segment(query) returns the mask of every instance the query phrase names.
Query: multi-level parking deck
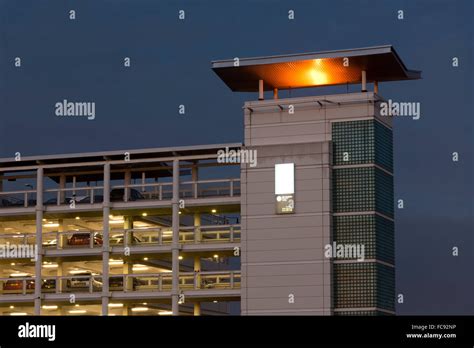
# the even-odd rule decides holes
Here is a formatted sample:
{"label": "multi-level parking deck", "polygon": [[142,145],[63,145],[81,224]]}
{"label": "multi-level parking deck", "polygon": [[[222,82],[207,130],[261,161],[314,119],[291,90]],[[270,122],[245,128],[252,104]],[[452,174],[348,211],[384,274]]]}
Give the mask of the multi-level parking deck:
{"label": "multi-level parking deck", "polygon": [[241,144],[214,145],[29,157],[0,159],[0,244],[4,250],[19,251],[34,247],[34,255],[20,255],[9,252],[1,257],[0,288],[0,311],[5,315],[38,314],[128,314],[221,314],[227,312],[229,302],[240,301],[240,165],[233,163],[218,163],[217,158],[218,149],[239,149]]}

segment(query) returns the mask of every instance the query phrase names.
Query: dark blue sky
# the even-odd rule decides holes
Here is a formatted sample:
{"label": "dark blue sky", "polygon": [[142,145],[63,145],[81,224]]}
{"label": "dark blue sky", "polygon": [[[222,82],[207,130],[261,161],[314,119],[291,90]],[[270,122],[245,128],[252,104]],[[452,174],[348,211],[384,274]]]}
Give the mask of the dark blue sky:
{"label": "dark blue sky", "polygon": [[[45,154],[243,141],[242,103],[256,95],[232,93],[210,69],[210,60],[229,58],[329,50],[393,44],[409,68],[423,70],[423,80],[380,84],[380,94],[388,99],[421,102],[421,120],[395,119],[395,175],[396,197],[405,199],[405,209],[396,211],[397,292],[404,293],[405,303],[396,307],[399,314],[474,314],[473,159],[474,140],[473,135],[473,1],[412,0],[408,1],[211,1],[89,0],[74,1],[0,0],[0,157],[12,156],[18,150],[23,156]],[[94,101],[96,105],[96,120],[57,118],[54,113],[54,104],[64,99],[75,101]],[[298,91],[296,95],[321,94],[325,92],[346,92],[344,87]],[[453,151],[460,152],[460,161],[454,164],[450,158]],[[186,10],[186,21],[178,21],[178,9]],[[21,57],[23,66],[19,69],[13,66],[14,57]],[[453,245],[461,248],[459,257],[450,256]],[[131,57],[132,68],[122,67],[125,56]],[[68,20],[69,9],[76,9],[77,20]],[[451,68],[451,58],[459,57],[460,67]],[[179,104],[186,105],[186,116],[178,115]],[[289,9],[295,10],[295,20],[289,22],[287,15]],[[404,10],[405,20],[397,20],[397,10]]]}

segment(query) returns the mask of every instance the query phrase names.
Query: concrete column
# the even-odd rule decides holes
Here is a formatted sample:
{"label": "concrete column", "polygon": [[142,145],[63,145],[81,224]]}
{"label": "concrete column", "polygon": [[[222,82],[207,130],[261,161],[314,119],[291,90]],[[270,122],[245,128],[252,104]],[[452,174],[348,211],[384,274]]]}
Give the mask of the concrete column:
{"label": "concrete column", "polygon": [[178,304],[179,296],[179,160],[175,159],[173,162],[173,187],[172,210],[172,228],[173,232],[172,239],[172,305],[172,312],[175,316],[179,315],[179,302]]}
{"label": "concrete column", "polygon": [[[133,229],[133,226],[134,220],[133,216],[124,216],[124,230],[129,230]],[[129,246],[133,245],[133,232],[129,232],[127,236],[128,246]],[[124,236],[124,242],[125,240],[125,234]]]}
{"label": "concrete column", "polygon": [[[62,189],[66,188],[66,176],[67,175],[61,174],[59,180],[59,188]],[[61,204],[64,202],[66,194],[65,191],[60,191],[59,198],[60,201],[57,203]]]}
{"label": "concrete column", "polygon": [[42,246],[42,240],[43,208],[43,191],[44,171],[45,170],[41,167],[37,169],[37,181],[36,186],[37,190],[36,195],[36,236],[37,258],[35,264],[35,288],[34,311],[35,315],[41,315],[41,287],[42,283],[41,279],[42,265],[43,260],[42,253],[43,253]]}
{"label": "concrete column", "polygon": [[[57,273],[56,272],[57,277],[67,276],[66,268],[63,261],[58,261],[57,264],[58,264]],[[62,279],[58,279],[57,281],[56,288],[59,293],[61,293],[64,291],[65,287],[65,285],[67,281]]]}
{"label": "concrete column", "polygon": [[200,316],[201,314],[201,303],[199,302],[194,302],[194,316]]}
{"label": "concrete column", "polygon": [[259,95],[258,100],[264,100],[264,82],[263,80],[259,80]]}
{"label": "concrete column", "polygon": [[378,81],[374,81],[374,93],[377,94],[378,94],[379,91],[378,86]]}
{"label": "concrete column", "polygon": [[[201,218],[200,213],[195,213],[194,216],[194,238],[195,242],[200,242],[201,240],[201,234],[200,230],[201,222]],[[192,181],[195,182],[199,180],[199,173],[197,164],[192,165],[192,173],[191,171],[192,177]]]}
{"label": "concrete column", "polygon": [[122,308],[122,315],[125,316],[129,316],[131,315],[131,311],[130,306],[125,303],[123,307]]}
{"label": "concrete column", "polygon": [[57,244],[58,248],[62,249],[64,246],[64,241],[67,237],[62,234],[61,233],[65,231],[64,224],[64,220],[62,219],[58,219],[59,226],[58,227],[58,232],[61,234],[58,234]]}
{"label": "concrete column", "polygon": [[361,73],[362,85],[362,92],[367,92],[367,86],[366,71],[364,70],[363,69]]}
{"label": "concrete column", "polygon": [[124,184],[127,187],[124,189],[125,201],[128,201],[130,197],[130,188],[127,186],[131,185],[131,171],[132,170],[128,169],[125,171]]}
{"label": "concrete column", "polygon": [[201,271],[201,258],[199,255],[195,255],[197,256],[194,256],[194,271],[196,274],[196,279],[197,285],[200,289],[201,279],[200,273]]}
{"label": "concrete column", "polygon": [[[124,261],[123,266],[123,274],[126,275],[133,274],[133,265],[132,263],[128,261]],[[128,276],[126,283],[122,286],[124,286],[124,291],[129,291],[127,292],[133,291],[133,278],[129,278]]]}
{"label": "concrete column", "polygon": [[[194,271],[196,275],[196,282],[198,286],[199,288],[201,283],[201,278],[200,274],[201,270],[201,258],[199,255],[195,255],[194,258]],[[201,303],[199,302],[195,302],[194,305],[194,316],[200,316],[201,314]]]}
{"label": "concrete column", "polygon": [[103,237],[102,260],[102,315],[108,315],[109,291],[109,259],[110,255],[109,250],[109,226],[110,204],[110,163],[104,164],[103,193]]}
{"label": "concrete column", "polygon": [[60,315],[63,316],[68,315],[68,308],[64,305],[62,305],[58,307]]}
{"label": "concrete column", "polygon": [[196,243],[197,243],[201,242],[202,238],[201,231],[201,217],[200,213],[195,213],[194,216],[194,239]]}

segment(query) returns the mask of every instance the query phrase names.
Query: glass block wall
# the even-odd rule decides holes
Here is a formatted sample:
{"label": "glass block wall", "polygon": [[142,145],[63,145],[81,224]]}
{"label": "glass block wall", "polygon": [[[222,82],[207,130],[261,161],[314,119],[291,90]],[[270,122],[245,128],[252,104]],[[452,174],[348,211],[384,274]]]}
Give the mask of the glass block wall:
{"label": "glass block wall", "polygon": [[334,259],[334,306],[336,315],[383,315],[388,313],[377,310],[367,310],[363,308],[374,308],[391,311],[395,311],[395,283],[394,256],[394,234],[393,175],[393,139],[391,129],[373,119],[368,120],[336,122],[332,124],[333,167],[332,177],[333,239],[337,244],[351,244],[364,245],[365,259],[372,261],[359,262],[353,259]]}
{"label": "glass block wall", "polygon": [[395,286],[394,281],[394,268],[386,265],[372,262],[366,263],[346,263],[334,264],[334,290],[336,295],[334,299],[335,308],[342,308],[346,309],[355,308],[355,309],[373,307],[394,311]]}

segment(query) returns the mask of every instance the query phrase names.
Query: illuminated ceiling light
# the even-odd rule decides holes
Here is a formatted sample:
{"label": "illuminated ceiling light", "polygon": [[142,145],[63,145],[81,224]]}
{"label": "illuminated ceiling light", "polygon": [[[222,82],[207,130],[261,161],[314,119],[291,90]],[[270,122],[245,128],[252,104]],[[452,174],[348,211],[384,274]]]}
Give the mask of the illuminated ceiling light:
{"label": "illuminated ceiling light", "polygon": [[58,266],[58,264],[48,263],[50,264],[45,264],[44,263],[43,268],[57,268]]}
{"label": "illuminated ceiling light", "polygon": [[214,254],[213,257],[217,259],[219,257],[218,254]]}
{"label": "illuminated ceiling light", "polygon": [[124,303],[109,303],[108,306],[112,308],[117,308],[125,306],[122,304]]}
{"label": "illuminated ceiling light", "polygon": [[45,222],[46,220],[47,219],[43,218],[42,221]]}
{"label": "illuminated ceiling light", "polygon": [[14,312],[9,314],[11,315],[9,316],[24,316],[29,315],[25,312]]}
{"label": "illuminated ceiling light", "polygon": [[110,220],[109,223],[112,224],[123,224],[124,222],[124,220]]}
{"label": "illuminated ceiling light", "polygon": [[146,217],[148,215],[145,211],[143,214],[142,212],[142,216]]}
{"label": "illuminated ceiling light", "polygon": [[171,315],[174,313],[171,311],[162,311],[158,312],[158,315]]}
{"label": "illuminated ceiling light", "polygon": [[147,307],[135,307],[130,310],[133,312],[144,312],[149,310],[149,308]]}
{"label": "illuminated ceiling light", "polygon": [[75,307],[79,307],[79,304],[75,304]]}
{"label": "illuminated ceiling light", "polygon": [[212,209],[211,211],[212,213],[216,213],[218,211],[216,209]]}
{"label": "illuminated ceiling light", "polygon": [[144,265],[138,264],[136,265],[134,265],[132,269],[135,271],[147,270],[150,268]]}
{"label": "illuminated ceiling light", "polygon": [[109,261],[109,265],[122,265],[123,263],[123,261],[121,260],[116,260],[110,259]]}
{"label": "illuminated ceiling light", "polygon": [[54,310],[58,309],[58,306],[56,305],[44,305],[43,304],[42,309],[49,310]]}
{"label": "illuminated ceiling light", "polygon": [[26,277],[30,275],[28,273],[24,273],[18,272],[19,273],[14,273],[10,274],[10,277]]}
{"label": "illuminated ceiling light", "polygon": [[213,303],[218,303],[218,301],[216,300],[214,300]]}
{"label": "illuminated ceiling light", "polygon": [[182,214],[181,210],[180,212],[179,210],[179,214]]}
{"label": "illuminated ceiling light", "polygon": [[70,310],[69,313],[72,314],[82,314],[88,312],[85,310]]}
{"label": "illuminated ceiling light", "polygon": [[76,220],[80,220],[80,217],[78,216],[75,217]]}
{"label": "illuminated ceiling light", "polygon": [[49,222],[45,224],[43,224],[43,227],[59,227],[59,223],[55,223]]}
{"label": "illuminated ceiling light", "polygon": [[183,260],[183,256],[179,256],[178,258],[179,260]]}
{"label": "illuminated ceiling light", "polygon": [[87,272],[86,270],[76,269],[72,270],[70,270],[69,273],[72,274],[77,274]]}
{"label": "illuminated ceiling light", "polygon": [[15,263],[13,262],[9,265],[14,266],[15,266]]}
{"label": "illuminated ceiling light", "polygon": [[149,260],[148,257],[144,257],[143,259],[144,261],[148,261]]}
{"label": "illuminated ceiling light", "polygon": [[16,308],[12,305],[8,308],[12,309]]}
{"label": "illuminated ceiling light", "polygon": [[143,306],[146,306],[148,304],[145,302],[141,304],[145,305]]}
{"label": "illuminated ceiling light", "polygon": [[312,70],[310,70],[309,75],[311,79],[311,82],[315,85],[319,85],[328,84],[328,79],[327,74],[318,70],[314,69]]}

